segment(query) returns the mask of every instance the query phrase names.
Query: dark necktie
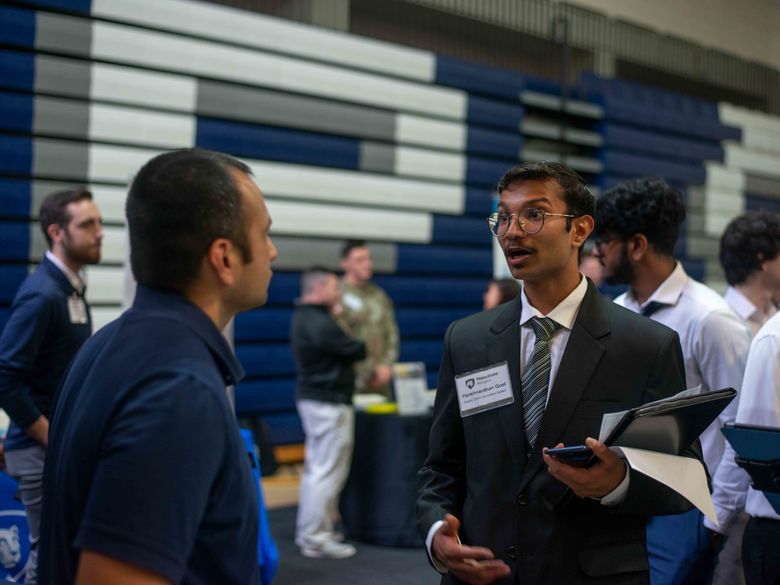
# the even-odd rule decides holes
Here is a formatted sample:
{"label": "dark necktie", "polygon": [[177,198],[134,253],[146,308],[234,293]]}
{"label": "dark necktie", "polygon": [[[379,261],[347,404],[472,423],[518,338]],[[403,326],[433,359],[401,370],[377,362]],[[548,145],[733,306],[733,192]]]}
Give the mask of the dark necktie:
{"label": "dark necktie", "polygon": [[524,418],[526,437],[529,447],[532,448],[535,443],[543,418],[546,404],[551,367],[551,355],[549,341],[552,336],[561,326],[550,318],[539,318],[533,317],[529,322],[534,331],[536,339],[530,361],[526,366],[522,374],[521,380],[524,405]]}
{"label": "dark necktie", "polygon": [[666,306],[666,304],[655,301],[650,301],[645,307],[641,309],[641,314],[644,316],[649,317],[657,311],[662,308]]}

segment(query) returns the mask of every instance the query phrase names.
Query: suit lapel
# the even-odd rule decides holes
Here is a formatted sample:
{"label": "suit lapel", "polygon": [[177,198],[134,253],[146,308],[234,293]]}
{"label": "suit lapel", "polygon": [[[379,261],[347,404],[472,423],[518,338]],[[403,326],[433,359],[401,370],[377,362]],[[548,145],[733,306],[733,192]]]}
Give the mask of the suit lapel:
{"label": "suit lapel", "polygon": [[508,305],[499,315],[491,326],[491,331],[495,335],[488,345],[488,363],[493,364],[506,360],[508,366],[512,388],[515,400],[513,404],[500,409],[500,417],[502,429],[507,443],[508,449],[514,462],[519,465],[525,466],[526,460],[526,447],[523,429],[522,398],[520,375],[520,344],[519,327],[521,302],[518,296],[515,302]]}
{"label": "suit lapel", "polygon": [[599,293],[589,280],[588,288],[573,326],[554,381],[539,434],[527,468],[522,479],[522,489],[543,463],[541,453],[542,447],[552,447],[558,443],[565,430],[605,351],[599,340],[610,332],[609,323]]}

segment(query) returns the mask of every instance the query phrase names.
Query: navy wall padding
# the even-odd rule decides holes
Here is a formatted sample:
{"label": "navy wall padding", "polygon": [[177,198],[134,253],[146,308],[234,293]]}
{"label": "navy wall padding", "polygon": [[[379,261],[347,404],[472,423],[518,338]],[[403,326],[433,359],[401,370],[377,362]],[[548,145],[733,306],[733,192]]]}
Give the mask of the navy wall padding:
{"label": "navy wall padding", "polygon": [[359,163],[359,141],[316,133],[219,120],[211,118],[198,117],[196,146],[208,149],[230,153],[236,156],[301,164],[342,168],[356,170]]}
{"label": "navy wall padding", "polygon": [[688,275],[695,280],[702,282],[705,278],[706,266],[704,260],[688,259],[683,259],[682,263],[685,270]]}
{"label": "navy wall padding", "polygon": [[278,411],[295,410],[295,378],[285,378],[283,379],[259,380],[247,380],[240,383],[235,387],[236,410],[239,415]]}
{"label": "navy wall padding", "polygon": [[[475,307],[471,308],[442,309],[434,308],[427,309],[401,307],[396,312],[396,318],[403,340],[419,337],[437,338],[441,342],[448,326],[453,322],[473,314],[481,310],[481,298],[473,299]],[[485,279],[485,286],[489,280]]]}
{"label": "navy wall padding", "polygon": [[264,422],[269,426],[271,434],[272,441],[275,445],[292,444],[304,442],[305,436],[297,412],[289,412],[291,413],[268,414],[261,417]]}
{"label": "navy wall padding", "polygon": [[300,291],[300,272],[274,272],[269,288],[268,295],[267,306],[280,305],[289,306],[292,299],[298,298]]}
{"label": "navy wall padding", "polygon": [[32,140],[27,137],[0,135],[0,172],[15,175],[30,176],[32,169]]}
{"label": "navy wall padding", "polygon": [[666,135],[646,130],[606,122],[600,132],[604,138],[604,146],[644,154],[656,155],[665,158],[675,160],[685,159],[697,162],[708,160],[722,161],[724,156],[723,148],[716,142],[709,142]]}
{"label": "navy wall padding", "polygon": [[523,137],[518,130],[514,132],[504,132],[469,126],[467,129],[467,144],[466,149],[469,154],[496,156],[503,158],[512,158],[519,157],[521,151],[524,143]]}
{"label": "navy wall padding", "polygon": [[706,177],[705,169],[701,165],[686,164],[620,152],[605,150],[602,156],[605,171],[611,175],[632,178],[647,176],[660,176],[669,180],[677,180],[689,184],[704,184]]}
{"label": "navy wall padding", "polygon": [[413,307],[432,306],[438,306],[481,307],[483,294],[486,279],[405,277],[399,277],[388,275],[378,275],[373,280],[385,290],[388,295],[398,307],[407,306]]}
{"label": "navy wall padding", "polygon": [[472,94],[479,94],[499,97],[514,101],[519,101],[519,94],[525,87],[525,77],[518,72],[485,65],[478,63],[463,61],[449,57],[437,55],[436,64],[435,83],[465,90]]}
{"label": "navy wall padding", "polygon": [[[492,237],[486,220],[477,218],[452,216],[434,215],[433,222],[433,243],[441,244],[445,243],[466,244],[478,244],[488,246]],[[486,213],[485,218],[489,215]]]}
{"label": "navy wall padding", "polygon": [[11,303],[19,287],[28,274],[28,269],[26,265],[2,265],[0,268],[0,303],[7,304]]}
{"label": "navy wall padding", "polygon": [[234,328],[234,338],[237,343],[264,341],[280,341],[289,339],[290,327],[293,311],[292,307],[277,308],[271,307],[264,307],[238,314],[235,319]]}
{"label": "navy wall padding", "polygon": [[31,200],[31,184],[28,180],[0,178],[0,217],[11,217],[28,218],[32,214],[37,214],[37,210],[30,210]]}
{"label": "navy wall padding", "polygon": [[35,41],[36,25],[35,12],[27,10],[19,9],[8,7],[0,7],[0,44],[5,44],[15,46],[34,47]]}
{"label": "navy wall padding", "polygon": [[4,92],[0,92],[0,129],[4,130],[21,131],[25,133],[31,133],[33,116],[33,103],[34,97],[30,94],[24,94]]}
{"label": "navy wall padding", "polygon": [[24,222],[0,221],[0,260],[6,261],[27,262],[30,252],[30,223]]}
{"label": "navy wall padding", "polygon": [[424,362],[427,367],[437,368],[440,364],[442,355],[442,339],[418,341],[405,341],[401,344],[399,362],[419,361]]}
{"label": "navy wall padding", "polygon": [[758,211],[762,210],[776,213],[780,213],[780,199],[772,197],[768,197],[756,194],[746,193],[746,211]]}
{"label": "navy wall padding", "polygon": [[295,371],[295,366],[290,348],[287,343],[272,344],[264,343],[262,344],[241,344],[236,347],[236,354],[245,371],[247,378],[269,376],[276,376],[293,375]]}
{"label": "navy wall padding", "polygon": [[91,0],[16,0],[26,4],[46,8],[81,14],[89,14],[91,11]]}
{"label": "navy wall padding", "polygon": [[5,88],[32,91],[34,85],[35,63],[35,56],[31,53],[21,53],[14,51],[0,50],[0,87]]}
{"label": "navy wall padding", "polygon": [[482,125],[505,129],[512,131],[519,131],[521,123],[525,113],[524,108],[520,105],[514,105],[489,99],[476,97],[470,94],[468,98],[467,115],[467,120],[469,124]]}
{"label": "navy wall padding", "polygon": [[[493,198],[495,186],[495,184],[489,188],[477,188],[471,187],[466,190],[465,211],[470,214],[481,215],[485,218],[494,211],[494,203]],[[497,178],[496,183],[499,182]]]}
{"label": "navy wall padding", "polygon": [[482,275],[488,278],[492,275],[492,248],[487,245],[482,249],[442,247],[433,247],[414,245],[398,245],[397,273],[459,274]]}
{"label": "navy wall padding", "polygon": [[481,185],[489,188],[495,186],[503,175],[511,168],[519,163],[519,161],[508,159],[497,161],[469,157],[467,160],[466,182],[470,185]]}

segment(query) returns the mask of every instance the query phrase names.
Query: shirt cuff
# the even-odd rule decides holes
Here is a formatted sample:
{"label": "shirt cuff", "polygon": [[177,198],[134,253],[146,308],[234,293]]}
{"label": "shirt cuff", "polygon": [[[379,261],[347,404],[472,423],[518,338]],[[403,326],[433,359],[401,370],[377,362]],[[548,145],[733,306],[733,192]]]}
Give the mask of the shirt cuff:
{"label": "shirt cuff", "polygon": [[441,564],[432,552],[432,542],[435,534],[444,523],[441,520],[434,523],[429,530],[426,539],[425,543],[429,558],[433,566],[439,573],[444,574],[448,573],[448,569]]}
{"label": "shirt cuff", "polygon": [[624,478],[620,484],[611,492],[601,498],[600,503],[605,506],[610,507],[616,507],[624,501],[629,487],[630,479],[630,472],[628,464],[624,461],[623,461],[626,468],[626,473]]}

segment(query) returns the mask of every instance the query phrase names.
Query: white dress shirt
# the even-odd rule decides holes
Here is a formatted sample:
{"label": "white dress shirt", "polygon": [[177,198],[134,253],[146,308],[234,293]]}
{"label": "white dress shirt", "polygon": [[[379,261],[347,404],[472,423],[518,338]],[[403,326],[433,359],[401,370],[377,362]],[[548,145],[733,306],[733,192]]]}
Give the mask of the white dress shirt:
{"label": "white dress shirt", "polygon": [[[780,313],[776,313],[759,331],[751,344],[735,422],[780,428]],[[735,463],[735,454],[731,446],[727,445],[720,465],[713,481],[713,498],[720,526],[718,530],[725,533],[740,511],[744,510],[751,516],[780,520],[780,516],[771,506],[761,491],[754,490],[750,485],[749,474]],[[705,519],[705,525],[714,530],[715,526]]]}
{"label": "white dress shirt", "polygon": [[[531,305],[523,288],[520,293],[522,308],[520,327],[521,372],[531,358],[535,341],[535,334],[529,322],[532,317],[546,317],[552,319],[561,326],[552,336],[549,341],[551,357],[551,369],[547,395],[548,400],[564,352],[574,323],[587,290],[587,280],[580,274],[580,283],[568,296],[545,316]],[[624,479],[615,489],[600,500],[604,506],[616,506],[624,500],[629,484],[629,476],[627,472]],[[444,521],[438,521],[431,526],[426,538],[426,547],[434,567],[440,572],[446,572],[446,568],[441,565],[433,554],[431,549],[433,537]]]}
{"label": "white dress shirt", "polygon": [[85,280],[81,275],[74,272],[49,250],[48,249],[45,253],[46,258],[50,260],[66,277],[74,288],[78,291],[79,294],[83,294],[86,286]]}
{"label": "white dress shirt", "polygon": [[[673,272],[644,303],[639,304],[630,290],[616,299],[617,303],[639,314],[651,302],[663,303],[663,307],[655,311],[650,317],[676,331],[680,338],[684,358],[687,386],[694,387],[701,384],[704,390],[714,390],[731,387],[739,391],[741,387],[750,340],[749,330],[729,307],[725,300],[712,289],[688,277],[683,268],[682,264],[678,262]],[[719,429],[726,423],[734,421],[737,407],[735,399],[701,435],[703,454],[711,476],[715,474],[723,453],[725,440]]]}
{"label": "white dress shirt", "polygon": [[724,299],[737,316],[741,318],[751,332],[752,336],[755,336],[764,323],[778,311],[771,303],[766,313],[757,307],[740,291],[736,287],[729,286],[724,295]]}

